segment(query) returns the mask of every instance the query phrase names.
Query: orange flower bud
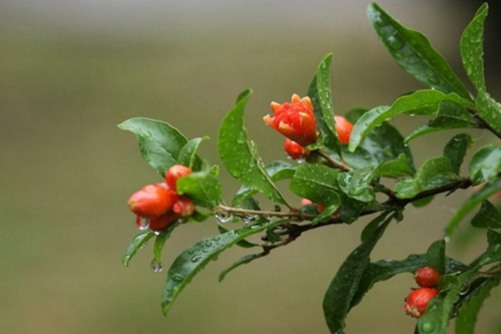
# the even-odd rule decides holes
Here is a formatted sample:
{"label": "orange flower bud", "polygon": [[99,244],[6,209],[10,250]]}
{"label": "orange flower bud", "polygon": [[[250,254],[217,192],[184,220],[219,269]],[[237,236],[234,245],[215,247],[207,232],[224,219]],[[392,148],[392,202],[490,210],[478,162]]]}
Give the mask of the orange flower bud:
{"label": "orange flower bud", "polygon": [[285,139],[284,148],[285,152],[293,159],[299,159],[307,157],[309,155],[309,151],[304,148],[304,147],[293,141],[288,138]]}
{"label": "orange flower bud", "polygon": [[190,200],[186,198],[180,198],[179,200],[174,203],[172,210],[175,214],[179,215],[184,217],[191,216],[195,210],[195,204]]}
{"label": "orange flower bud", "polygon": [[300,98],[297,94],[294,94],[291,99],[290,103],[286,102],[282,104],[274,102],[271,103],[271,108],[274,113],[274,116],[267,115],[263,118],[264,122],[275,129],[286,137],[304,147],[314,143],[317,139],[316,122],[311,101],[309,97]]}
{"label": "orange flower bud", "polygon": [[148,218],[161,216],[170,210],[175,202],[178,198],[178,195],[164,183],[154,184],[148,185],[135,192],[128,200],[128,204],[130,208],[136,215]]}
{"label": "orange flower bud", "polygon": [[182,177],[186,176],[192,173],[191,169],[185,166],[180,164],[178,164],[171,166],[166,172],[166,173],[165,177],[167,185],[172,189],[176,191],[176,184],[178,179]]}
{"label": "orange flower bud", "polygon": [[352,134],[353,127],[352,123],[342,116],[334,116],[336,130],[340,144],[348,144],[350,140],[351,132]]}

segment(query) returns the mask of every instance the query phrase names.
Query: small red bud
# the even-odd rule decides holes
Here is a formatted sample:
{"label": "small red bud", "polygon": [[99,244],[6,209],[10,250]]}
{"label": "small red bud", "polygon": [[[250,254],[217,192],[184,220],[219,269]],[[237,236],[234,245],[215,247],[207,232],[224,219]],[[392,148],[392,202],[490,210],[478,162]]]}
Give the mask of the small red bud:
{"label": "small red bud", "polygon": [[181,198],[176,202],[174,203],[172,211],[178,215],[185,217],[191,216],[195,210],[195,204],[190,200],[186,198]]}
{"label": "small red bud", "polygon": [[437,270],[429,266],[424,266],[426,267],[419,268],[416,272],[414,276],[414,278],[417,284],[421,287],[430,288],[434,288],[439,286],[440,280],[441,275],[440,274]]}
{"label": "small red bud", "polygon": [[157,217],[162,215],[171,209],[178,196],[173,190],[169,189],[165,183],[154,184],[148,185],[135,192],[128,200],[128,204],[131,210],[137,215],[143,217]]}
{"label": "small red bud", "polygon": [[352,134],[353,127],[352,123],[342,116],[334,116],[335,121],[335,125],[340,144],[348,144],[350,140],[351,132]]}
{"label": "small red bud", "polygon": [[417,288],[419,289],[412,290],[409,294],[405,301],[404,308],[406,313],[411,316],[415,318],[419,318],[423,315],[429,303],[429,301],[439,293],[439,290],[432,288]]}
{"label": "small red bud", "polygon": [[165,229],[174,223],[179,217],[180,216],[172,212],[170,212],[166,214],[159,217],[156,217],[150,218],[149,224],[149,228],[153,231],[161,231]]}
{"label": "small red bud", "polygon": [[[304,206],[308,205],[312,205],[314,203],[311,200],[304,198],[301,200],[301,204]],[[317,204],[317,209],[320,213],[321,212],[325,210],[325,205],[321,204]]]}
{"label": "small red bud", "polygon": [[284,144],[284,149],[287,154],[293,159],[301,159],[306,157],[309,155],[309,151],[304,148],[304,147],[293,141],[287,138],[286,137]]}
{"label": "small red bud", "polygon": [[178,164],[171,166],[166,172],[165,177],[167,185],[172,189],[176,191],[176,184],[179,178],[186,176],[192,173],[191,169],[185,166],[180,164]]}

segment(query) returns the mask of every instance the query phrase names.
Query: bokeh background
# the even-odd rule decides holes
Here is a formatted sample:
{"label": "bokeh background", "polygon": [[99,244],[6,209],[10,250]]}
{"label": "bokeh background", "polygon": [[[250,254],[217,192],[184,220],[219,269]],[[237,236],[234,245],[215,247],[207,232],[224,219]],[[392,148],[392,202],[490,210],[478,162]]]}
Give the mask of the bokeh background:
{"label": "bokeh background", "polygon": [[[327,333],[321,309],[323,294],[339,265],[359,241],[359,233],[368,220],[362,220],[351,226],[333,226],[311,231],[292,244],[230,274],[222,284],[217,282],[217,274],[246,252],[233,247],[199,274],[182,294],[165,319],[160,313],[160,296],[166,274],[150,272],[151,245],[142,251],[127,269],[119,261],[135,233],[134,218],[125,205],[128,196],[142,185],[158,181],[158,175],[141,159],[133,135],[119,130],[115,125],[130,117],[143,116],[165,120],[177,126],[189,137],[208,135],[213,139],[203,144],[200,154],[219,165],[215,147],[218,125],[240,91],[249,87],[255,91],[246,113],[249,134],[255,139],[266,162],[283,156],[281,137],[261,123],[271,100],[287,101],[293,92],[304,94],[318,63],[329,51],[334,54],[332,79],[336,112],[342,114],[354,107],[370,107],[391,102],[398,94],[423,87],[398,68],[380,44],[364,14],[369,1],[313,0],[274,1],[190,0],[161,1],[105,0],[2,0],[0,4],[0,206],[2,234],[0,245],[0,333]],[[382,0],[378,3],[406,25],[425,32],[463,78],[458,47],[459,36],[479,4],[472,1],[438,1]],[[442,228],[467,193],[462,191],[422,209],[409,208],[404,221],[391,226],[374,253],[374,258],[402,258],[411,252],[422,253],[432,241],[441,237]],[[384,284],[376,285],[365,301],[354,309],[347,322],[347,333],[411,333],[415,322],[403,314],[402,302],[413,282],[411,275],[401,275]],[[201,224],[192,224],[176,230],[165,249],[163,264],[167,267],[181,250],[206,236],[217,233],[214,220]],[[498,54],[494,22],[501,22],[495,3],[488,20],[491,29],[487,33],[487,81],[493,96],[499,98]],[[468,263],[485,242],[466,226],[449,245],[448,252]],[[481,315],[479,333],[500,333],[499,292],[495,292]],[[417,140],[412,145],[419,165],[426,156],[440,155],[441,145],[452,133],[444,133]],[[403,116],[394,122],[405,135],[427,120]],[[222,172],[226,200],[237,188],[238,184]],[[479,146],[493,139],[480,132],[471,132]]]}

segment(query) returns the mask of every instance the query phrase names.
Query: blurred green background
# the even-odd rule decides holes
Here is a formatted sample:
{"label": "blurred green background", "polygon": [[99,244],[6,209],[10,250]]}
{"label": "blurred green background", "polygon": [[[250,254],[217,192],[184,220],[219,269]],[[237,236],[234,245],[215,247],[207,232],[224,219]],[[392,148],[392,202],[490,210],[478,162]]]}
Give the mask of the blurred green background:
{"label": "blurred green background", "polygon": [[[127,269],[119,262],[129,242],[137,232],[126,202],[131,192],[160,178],[141,158],[133,135],[119,130],[115,125],[130,117],[143,116],[165,120],[181,129],[188,137],[209,135],[212,139],[202,145],[201,154],[213,163],[220,164],[215,149],[218,125],[240,91],[249,87],[255,91],[246,113],[249,131],[267,162],[283,156],[281,137],[262,123],[262,117],[269,112],[269,101],[287,101],[294,92],[304,94],[316,67],[324,55],[333,51],[333,84],[336,113],[343,114],[351,107],[369,107],[390,102],[399,94],[422,87],[391,61],[364,16],[369,1],[241,1],[221,0],[215,1],[9,0],[0,5],[0,209],[2,226],[0,290],[0,333],[326,333],[321,306],[323,294],[340,263],[359,242],[359,233],[367,219],[350,226],[332,226],[309,232],[290,245],[277,250],[268,257],[232,272],[222,284],[217,282],[218,273],[247,252],[232,247],[196,277],[165,318],[160,313],[160,296],[166,274],[150,272],[151,245],[142,251]],[[455,1],[384,1],[378,2],[406,25],[423,31],[461,74],[458,46],[459,35],[475,12],[475,6],[461,6]],[[422,209],[408,208],[405,221],[392,225],[374,253],[374,258],[402,258],[413,252],[424,252],[431,242],[441,237],[441,229],[467,194],[462,191]],[[348,318],[347,333],[411,333],[415,321],[403,314],[403,299],[414,284],[411,275],[402,275],[385,284],[377,285]],[[165,249],[164,266],[168,265],[182,249],[206,236],[217,233],[214,220],[201,224],[192,224],[176,230]],[[466,262],[472,259],[484,242],[466,227],[450,245],[449,252]],[[418,165],[426,156],[439,155],[443,147],[434,143],[448,139],[450,132],[412,143]],[[500,333],[501,327],[495,301],[501,296],[496,291],[481,316],[481,333]],[[404,117],[394,122],[405,135],[426,119]],[[228,201],[238,186],[223,170],[224,194]],[[492,71],[486,75],[494,97],[499,97],[499,82]],[[481,144],[493,139],[479,132],[471,133]]]}

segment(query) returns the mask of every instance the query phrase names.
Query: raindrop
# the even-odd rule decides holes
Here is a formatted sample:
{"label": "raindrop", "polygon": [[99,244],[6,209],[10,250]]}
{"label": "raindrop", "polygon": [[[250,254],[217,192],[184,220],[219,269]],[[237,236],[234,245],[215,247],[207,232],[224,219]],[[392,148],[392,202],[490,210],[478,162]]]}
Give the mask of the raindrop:
{"label": "raindrop", "polygon": [[201,254],[197,254],[193,256],[192,255],[191,261],[194,263],[201,261],[203,259],[203,255]]}
{"label": "raindrop", "polygon": [[299,158],[295,160],[297,161],[296,162],[300,164],[304,163],[306,160],[303,158]]}
{"label": "raindrop", "polygon": [[394,50],[397,50],[401,48],[404,44],[403,40],[397,35],[396,34],[391,36],[390,35],[387,39],[387,42],[390,48]]}
{"label": "raindrop", "polygon": [[229,213],[224,211],[218,211],[215,213],[215,217],[218,221],[220,223],[224,224],[230,222],[233,218],[232,214]]}
{"label": "raindrop", "polygon": [[162,233],[159,231],[153,231],[156,236],[160,235]]}
{"label": "raindrop", "polygon": [[184,279],[184,277],[180,274],[174,274],[171,279],[176,282],[179,283],[183,281]]}
{"label": "raindrop", "polygon": [[445,236],[443,239],[445,243],[448,243],[450,241],[450,237],[449,236]]}
{"label": "raindrop", "polygon": [[431,333],[435,330],[435,326],[433,322],[427,321],[419,324],[419,328],[421,333]]}
{"label": "raindrop", "polygon": [[470,289],[470,285],[469,284],[465,286],[459,293],[460,296],[464,296],[464,295],[468,294],[468,293]]}
{"label": "raindrop", "polygon": [[143,231],[148,229],[149,227],[149,219],[144,217],[140,217],[138,222],[137,225],[139,230]]}
{"label": "raindrop", "polygon": [[161,262],[155,259],[153,259],[150,265],[150,269],[154,272],[157,273],[161,272],[163,268]]}
{"label": "raindrop", "polygon": [[214,243],[210,240],[206,240],[205,243],[205,247],[211,247],[213,244]]}
{"label": "raindrop", "polygon": [[242,222],[243,220],[244,224],[251,224],[255,222],[258,217],[257,215],[246,215],[242,217]]}

